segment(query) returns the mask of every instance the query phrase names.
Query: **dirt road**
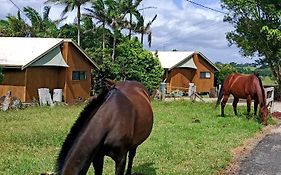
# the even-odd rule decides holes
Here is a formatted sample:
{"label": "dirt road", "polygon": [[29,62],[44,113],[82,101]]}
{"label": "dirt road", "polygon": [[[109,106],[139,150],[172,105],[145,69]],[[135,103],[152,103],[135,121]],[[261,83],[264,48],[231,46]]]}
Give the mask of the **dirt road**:
{"label": "dirt road", "polygon": [[281,175],[281,125],[279,125],[263,138],[251,152],[249,156],[241,162],[240,166],[240,170],[236,173],[239,175]]}

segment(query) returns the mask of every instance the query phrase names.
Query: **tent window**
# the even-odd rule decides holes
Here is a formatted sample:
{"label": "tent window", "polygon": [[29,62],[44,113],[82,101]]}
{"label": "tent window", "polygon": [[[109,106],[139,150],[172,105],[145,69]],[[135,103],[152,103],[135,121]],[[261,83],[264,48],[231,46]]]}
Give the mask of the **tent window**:
{"label": "tent window", "polygon": [[211,77],[211,73],[209,72],[200,72],[200,78],[203,79],[210,79]]}
{"label": "tent window", "polygon": [[86,72],[84,71],[73,71],[72,74],[72,80],[86,80]]}

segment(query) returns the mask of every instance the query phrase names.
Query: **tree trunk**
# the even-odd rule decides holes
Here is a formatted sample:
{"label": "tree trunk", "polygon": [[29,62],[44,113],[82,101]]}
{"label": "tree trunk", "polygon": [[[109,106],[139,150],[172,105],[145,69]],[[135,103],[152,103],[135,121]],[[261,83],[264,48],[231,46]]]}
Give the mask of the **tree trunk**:
{"label": "tree trunk", "polygon": [[143,44],[143,41],[144,35],[145,34],[141,33],[141,44]]}
{"label": "tree trunk", "polygon": [[82,6],[78,5],[77,8],[77,40],[79,47],[80,45],[80,29],[81,25],[80,27],[81,17],[81,11],[80,7]]}
{"label": "tree trunk", "polygon": [[104,51],[105,47],[105,22],[103,22],[102,27],[103,27],[102,34],[102,41],[103,39],[102,43],[102,47]]}
{"label": "tree trunk", "polygon": [[114,31],[114,36],[113,45],[112,58],[113,62],[114,61],[115,55],[115,51],[116,47],[115,49],[116,45],[116,35]]}
{"label": "tree trunk", "polygon": [[[281,100],[281,94],[279,93],[281,90],[281,78],[280,69],[280,65],[274,65],[271,60],[270,58],[269,60],[270,57],[265,58],[268,60],[269,67],[273,75],[277,82],[277,90],[275,90],[276,94],[274,95],[276,96],[275,99],[280,100]],[[273,58],[272,56],[271,58]]]}
{"label": "tree trunk", "polygon": [[129,32],[129,40],[131,40],[132,30],[132,13],[130,11],[130,16],[129,17],[130,21]]}
{"label": "tree trunk", "polygon": [[102,27],[102,56],[103,60],[101,61],[104,61],[105,55],[105,22],[103,22]]}

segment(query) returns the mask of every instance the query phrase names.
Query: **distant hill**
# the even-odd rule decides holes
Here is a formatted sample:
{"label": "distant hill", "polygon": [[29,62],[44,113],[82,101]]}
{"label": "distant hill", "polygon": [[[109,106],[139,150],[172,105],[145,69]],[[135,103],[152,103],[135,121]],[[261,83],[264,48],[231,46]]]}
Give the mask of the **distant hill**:
{"label": "distant hill", "polygon": [[[243,74],[251,74],[258,73],[260,76],[264,85],[275,85],[277,84],[273,77],[272,73],[269,67],[267,66],[259,66],[255,63],[246,63],[242,64],[240,63],[238,64],[233,62],[226,64],[224,64],[220,62],[216,62],[215,65],[219,66],[218,67],[223,69],[227,64],[228,70],[230,66],[231,68],[231,70],[229,70],[229,73],[236,72]],[[227,70],[223,70],[224,74],[226,74],[225,71]],[[230,72],[231,71],[233,72]]]}

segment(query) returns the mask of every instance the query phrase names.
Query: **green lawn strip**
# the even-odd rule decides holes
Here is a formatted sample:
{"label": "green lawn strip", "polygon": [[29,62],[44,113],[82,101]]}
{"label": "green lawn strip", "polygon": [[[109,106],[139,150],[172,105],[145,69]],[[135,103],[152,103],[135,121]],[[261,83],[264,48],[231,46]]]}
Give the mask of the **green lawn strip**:
{"label": "green lawn strip", "polygon": [[[231,106],[226,106],[225,110],[226,118],[219,117],[220,112],[219,108],[215,109],[213,103],[194,103],[185,101],[163,102],[153,101],[154,119],[154,123],[153,130],[148,140],[139,146],[133,167],[133,171],[143,173],[147,175],[164,174],[212,174],[226,167],[231,159],[231,149],[240,146],[244,140],[251,137],[261,129],[263,126],[254,119],[247,119],[245,115],[246,107],[239,107],[239,116],[234,116]],[[24,110],[5,112],[0,112],[0,148],[1,152],[0,161],[0,174],[11,174],[15,175],[30,174],[37,174],[48,171],[52,171],[55,164],[56,157],[65,138],[70,128],[84,106],[58,106],[60,107],[48,108],[46,107],[28,108]],[[106,158],[104,172],[106,174],[112,174],[114,170],[114,163],[110,158]]]}

